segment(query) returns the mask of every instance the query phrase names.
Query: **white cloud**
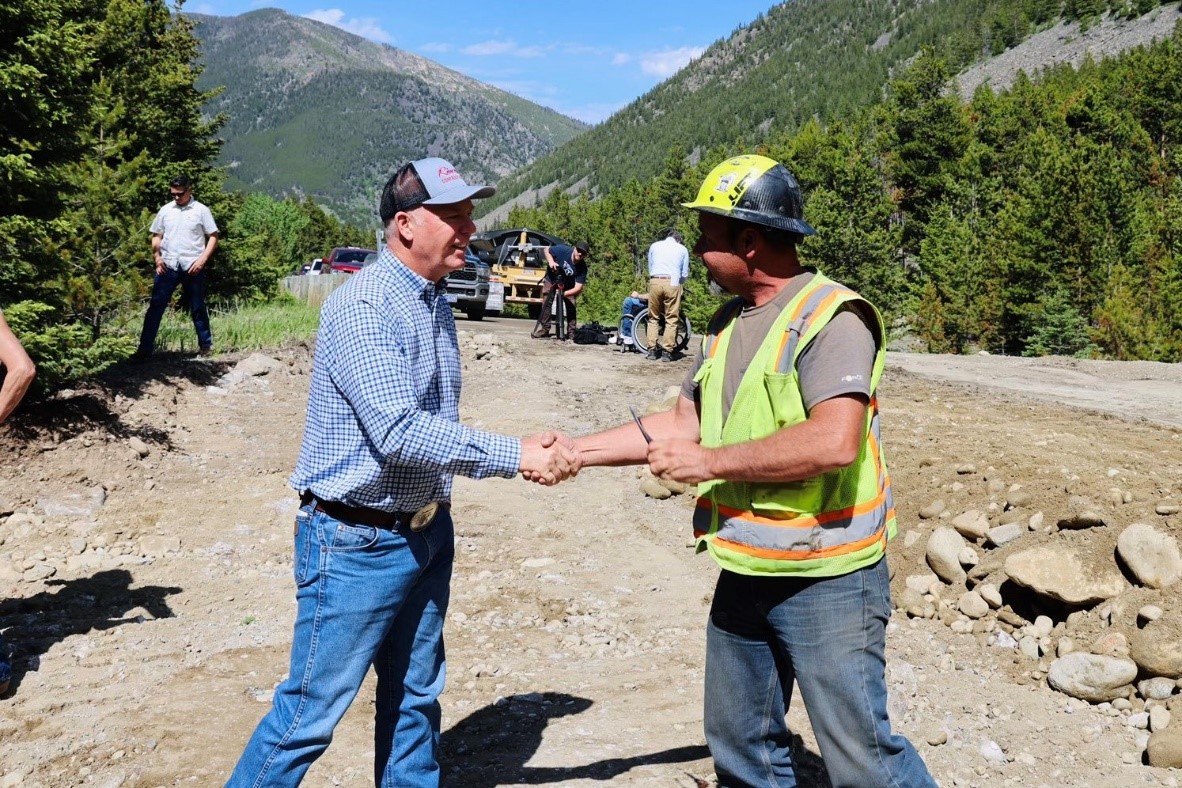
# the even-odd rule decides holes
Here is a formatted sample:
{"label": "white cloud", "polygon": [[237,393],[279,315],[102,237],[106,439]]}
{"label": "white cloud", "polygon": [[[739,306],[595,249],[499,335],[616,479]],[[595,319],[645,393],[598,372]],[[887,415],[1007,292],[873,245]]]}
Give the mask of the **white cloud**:
{"label": "white cloud", "polygon": [[682,47],[682,48],[645,53],[640,58],[641,67],[643,72],[649,75],[664,78],[671,76],[691,61],[699,56],[705,51],[703,47]]}
{"label": "white cloud", "polygon": [[510,54],[516,57],[532,58],[541,57],[545,54],[545,48],[538,46],[523,47],[518,45],[516,41],[510,40],[491,40],[467,46],[460,50],[462,54],[473,56],[493,56]]}
{"label": "white cloud", "polygon": [[339,9],[318,9],[303,15],[307,18],[337,27],[343,30],[373,41],[381,43],[392,44],[394,40],[390,34],[383,30],[378,19],[370,17],[358,17],[346,18],[345,12]]}
{"label": "white cloud", "polygon": [[430,42],[419,47],[419,51],[431,53],[444,54],[452,51],[453,48],[451,44],[440,42]]}
{"label": "white cloud", "polygon": [[633,58],[629,53],[619,52],[612,57],[612,65],[617,66],[624,65],[630,63]]}

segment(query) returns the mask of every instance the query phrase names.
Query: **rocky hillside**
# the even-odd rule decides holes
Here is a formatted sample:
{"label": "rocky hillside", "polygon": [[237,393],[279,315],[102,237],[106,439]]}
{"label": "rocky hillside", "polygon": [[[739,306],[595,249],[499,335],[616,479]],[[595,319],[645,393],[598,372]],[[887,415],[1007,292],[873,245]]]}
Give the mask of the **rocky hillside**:
{"label": "rocky hillside", "polygon": [[1095,60],[1118,55],[1123,52],[1168,37],[1182,18],[1182,5],[1177,3],[1160,7],[1135,20],[1121,20],[1109,17],[1083,30],[1079,22],[1062,22],[1029,38],[1015,47],[967,69],[958,76],[958,85],[966,101],[979,85],[986,84],[997,90],[1007,89],[1020,71],[1032,77],[1042,69],[1065,63],[1078,67],[1087,56]]}
{"label": "rocky hillside", "polygon": [[226,112],[224,162],[230,165],[231,187],[282,195],[308,196],[358,223],[373,223],[376,188],[394,162],[444,152],[467,174],[494,181],[573,138],[586,127],[582,123],[445,68],[429,60],[392,47],[377,44],[325,24],[270,8],[234,17],[192,15],[202,47],[204,72],[198,85],[205,90],[224,85],[224,91],[207,107],[211,113]]}

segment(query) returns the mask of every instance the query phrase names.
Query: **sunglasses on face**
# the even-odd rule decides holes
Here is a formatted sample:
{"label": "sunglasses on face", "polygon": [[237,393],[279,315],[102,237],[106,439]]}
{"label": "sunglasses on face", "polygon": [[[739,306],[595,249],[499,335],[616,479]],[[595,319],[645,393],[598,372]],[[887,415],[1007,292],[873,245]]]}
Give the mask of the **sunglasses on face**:
{"label": "sunglasses on face", "polygon": [[174,198],[179,198],[184,196],[187,192],[187,190],[183,191],[170,191],[170,196]]}

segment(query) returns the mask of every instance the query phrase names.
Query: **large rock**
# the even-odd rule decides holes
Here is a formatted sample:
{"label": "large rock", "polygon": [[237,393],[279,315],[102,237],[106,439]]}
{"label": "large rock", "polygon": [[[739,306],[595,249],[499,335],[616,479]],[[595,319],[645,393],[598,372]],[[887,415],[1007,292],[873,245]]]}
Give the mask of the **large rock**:
{"label": "large rock", "polygon": [[1150,766],[1158,768],[1182,768],[1182,727],[1174,726],[1155,731],[1150,737],[1147,744],[1147,759]]}
{"label": "large rock", "polygon": [[1171,536],[1158,530],[1151,525],[1143,523],[1135,523],[1126,528],[1118,537],[1117,552],[1139,583],[1150,588],[1160,589],[1177,582],[1182,575],[1182,560],[1176,540]]}
{"label": "large rock", "polygon": [[1173,618],[1167,616],[1134,631],[1129,642],[1129,654],[1145,675],[1152,676],[1163,676],[1176,679],[1182,677],[1182,633]]}
{"label": "large rock", "polygon": [[1006,559],[1004,567],[1006,574],[1016,583],[1043,595],[1073,606],[1089,606],[1116,596],[1128,588],[1128,584],[1114,564],[1087,562],[1067,546],[1045,545],[1013,554]]}
{"label": "large rock", "polygon": [[1128,695],[1131,683],[1137,677],[1137,666],[1132,660],[1102,655],[1073,652],[1055,660],[1051,665],[1047,677],[1051,687],[1070,696],[1096,703],[1111,701]]}
{"label": "large rock", "polygon": [[938,527],[932,533],[928,541],[926,551],[926,559],[929,566],[942,581],[951,584],[963,583],[967,576],[959,560],[960,551],[965,545],[963,538],[954,529],[947,527]]}
{"label": "large rock", "polygon": [[106,490],[100,485],[95,485],[87,490],[49,495],[38,499],[38,504],[47,517],[70,517],[95,518],[106,501],[107,495]]}
{"label": "large rock", "polygon": [[989,529],[989,522],[987,516],[979,510],[969,510],[952,519],[952,525],[961,536],[975,540],[983,538]]}

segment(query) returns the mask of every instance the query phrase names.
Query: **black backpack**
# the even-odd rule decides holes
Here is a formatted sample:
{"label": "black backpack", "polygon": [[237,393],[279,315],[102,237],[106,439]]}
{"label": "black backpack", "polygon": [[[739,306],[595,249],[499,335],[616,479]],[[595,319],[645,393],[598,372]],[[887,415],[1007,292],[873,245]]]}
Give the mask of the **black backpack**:
{"label": "black backpack", "polygon": [[596,321],[577,326],[574,332],[574,342],[577,344],[608,344],[609,335],[602,325]]}

